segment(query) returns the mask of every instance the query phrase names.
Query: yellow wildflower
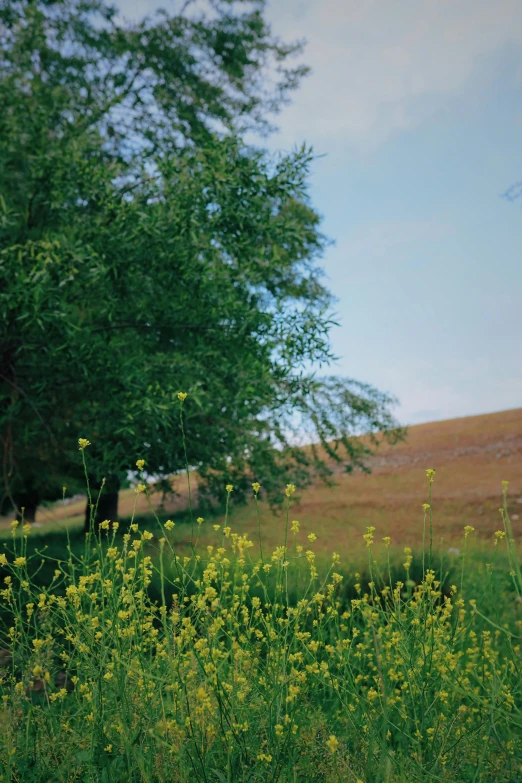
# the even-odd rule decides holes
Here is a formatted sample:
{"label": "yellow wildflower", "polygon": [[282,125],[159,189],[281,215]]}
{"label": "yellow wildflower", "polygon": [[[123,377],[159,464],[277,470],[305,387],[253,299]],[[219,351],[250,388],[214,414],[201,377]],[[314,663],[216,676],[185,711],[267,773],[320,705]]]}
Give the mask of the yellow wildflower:
{"label": "yellow wildflower", "polygon": [[27,562],[25,557],[17,557],[16,559],[15,557],[14,564],[15,566],[20,567],[27,564],[25,563]]}
{"label": "yellow wildflower", "polygon": [[136,462],[136,467],[139,469],[137,470],[142,470],[144,469],[145,461],[144,459],[138,459]]}
{"label": "yellow wildflower", "polygon": [[285,493],[288,498],[289,498],[295,493],[296,489],[296,488],[294,484],[287,484],[286,487]]}
{"label": "yellow wildflower", "polygon": [[475,528],[472,526],[468,525],[464,527],[465,537],[466,540],[469,535],[470,533],[474,532]]}
{"label": "yellow wildflower", "polygon": [[184,402],[184,401],[187,397],[187,393],[183,392],[178,392],[177,395],[177,397],[180,402]]}
{"label": "yellow wildflower", "polygon": [[429,480],[430,484],[433,483],[435,475],[435,470],[430,468],[426,470],[426,476]]}
{"label": "yellow wildflower", "polygon": [[336,752],[338,748],[339,742],[335,735],[330,735],[330,736],[326,743],[332,753]]}
{"label": "yellow wildflower", "polygon": [[1,553],[0,556],[0,565],[6,565],[8,561],[6,555],[3,553]]}
{"label": "yellow wildflower", "polygon": [[135,491],[137,494],[142,493],[146,490],[146,485],[142,483],[139,483],[136,488]]}
{"label": "yellow wildflower", "polygon": [[197,520],[196,519],[198,525],[200,525],[204,522],[204,518],[200,517],[198,517]]}
{"label": "yellow wildflower", "polygon": [[227,493],[231,493],[233,490],[233,485],[229,484],[227,484],[225,488],[227,492]]}
{"label": "yellow wildflower", "polygon": [[164,526],[167,531],[168,531],[172,530],[175,525],[175,523],[171,520],[170,519],[166,521]]}
{"label": "yellow wildflower", "polygon": [[90,445],[92,445],[90,441],[84,438],[79,438],[78,441],[79,446],[79,450],[83,450]]}
{"label": "yellow wildflower", "polygon": [[370,527],[367,527],[367,533],[363,535],[363,538],[366,542],[367,547],[371,547],[373,543],[373,534],[376,528],[372,526],[368,526]]}
{"label": "yellow wildflower", "polygon": [[258,493],[260,489],[260,485],[258,482],[254,482],[253,484],[252,482],[252,487],[255,494],[257,494]]}

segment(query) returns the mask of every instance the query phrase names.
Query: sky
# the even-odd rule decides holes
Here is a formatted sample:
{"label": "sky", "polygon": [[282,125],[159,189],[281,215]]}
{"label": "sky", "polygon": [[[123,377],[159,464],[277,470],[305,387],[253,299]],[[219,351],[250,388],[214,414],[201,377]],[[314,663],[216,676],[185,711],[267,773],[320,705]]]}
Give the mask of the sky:
{"label": "sky", "polygon": [[[305,38],[308,42],[301,60],[313,69],[276,121],[280,130],[264,143],[272,150],[290,150],[306,141],[316,152],[310,179],[310,200],[323,217],[323,232],[334,241],[322,260],[327,284],[337,297],[335,312],[339,325],[332,331],[332,346],[339,359],[330,371],[366,382],[399,398],[395,413],[404,425],[522,407],[522,202],[510,202],[501,195],[522,177],[522,3],[518,0],[279,0],[269,3],[268,13],[274,32],[286,40]],[[132,20],[159,7],[157,0],[119,0],[122,13]],[[166,0],[161,7],[175,10]]]}

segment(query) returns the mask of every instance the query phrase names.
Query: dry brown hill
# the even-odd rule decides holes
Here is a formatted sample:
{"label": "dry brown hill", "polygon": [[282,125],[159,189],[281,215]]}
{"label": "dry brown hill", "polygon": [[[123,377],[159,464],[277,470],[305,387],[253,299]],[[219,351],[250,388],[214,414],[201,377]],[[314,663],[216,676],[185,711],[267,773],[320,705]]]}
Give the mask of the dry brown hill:
{"label": "dry brown hill", "polygon": [[[372,474],[337,474],[337,487],[314,486],[302,492],[299,504],[292,509],[292,517],[300,520],[303,532],[315,531],[319,537],[317,544],[326,551],[346,551],[359,546],[366,525],[374,525],[376,540],[387,534],[400,545],[419,542],[422,535],[422,506],[427,496],[426,468],[435,468],[436,474],[433,490],[436,537],[448,543],[461,539],[463,525],[472,524],[481,538],[490,537],[500,525],[501,481],[509,481],[509,499],[515,535],[521,530],[522,506],[522,408],[502,412],[411,426],[406,441],[394,447],[384,446],[372,460]],[[40,510],[37,519],[43,529],[66,524],[81,525],[86,500],[79,498],[74,502]],[[284,519],[272,515],[268,509],[263,508],[263,534],[268,546],[279,543]],[[253,507],[234,509],[232,522],[255,537],[257,526]],[[131,489],[121,493],[120,516],[130,516],[136,497]],[[181,478],[176,480],[181,497],[167,505],[166,511],[171,512],[186,505],[186,486]],[[137,509],[140,514],[146,512],[146,500],[139,495]],[[208,537],[202,528],[203,539]],[[2,520],[4,527],[9,520]]]}

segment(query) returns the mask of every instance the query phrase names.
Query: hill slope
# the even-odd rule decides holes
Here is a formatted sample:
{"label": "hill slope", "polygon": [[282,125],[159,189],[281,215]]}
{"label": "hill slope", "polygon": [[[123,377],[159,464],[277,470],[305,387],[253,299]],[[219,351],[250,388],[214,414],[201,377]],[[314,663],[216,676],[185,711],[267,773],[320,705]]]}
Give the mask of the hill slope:
{"label": "hill slope", "polygon": [[[314,486],[301,493],[299,503],[292,508],[292,518],[299,519],[303,533],[315,532],[319,538],[317,545],[325,551],[347,551],[359,546],[366,525],[374,525],[376,541],[388,534],[401,545],[418,543],[422,537],[422,505],[427,499],[426,467],[435,468],[436,476],[433,488],[433,503],[436,541],[456,541],[461,538],[463,525],[473,524],[479,536],[489,538],[500,525],[499,508],[501,496],[501,480],[509,480],[509,495],[515,535],[521,530],[522,504],[522,409],[411,426],[406,442],[393,447],[384,446],[372,460],[372,473],[338,474],[336,487]],[[75,502],[40,510],[37,519],[43,530],[67,525],[81,526],[86,500],[79,497]],[[263,508],[263,535],[268,547],[280,542],[283,518],[270,513],[269,508]],[[232,510],[232,522],[255,538],[257,527],[254,508],[239,507]],[[181,497],[167,503],[165,513],[172,513],[186,506],[186,480],[178,477],[175,485]],[[131,489],[121,493],[120,517],[130,516],[136,496]],[[138,496],[137,513],[146,513],[146,499]],[[202,528],[203,539],[213,540],[213,535]],[[186,534],[183,525],[178,528],[181,542]],[[2,520],[4,528],[8,520]]]}

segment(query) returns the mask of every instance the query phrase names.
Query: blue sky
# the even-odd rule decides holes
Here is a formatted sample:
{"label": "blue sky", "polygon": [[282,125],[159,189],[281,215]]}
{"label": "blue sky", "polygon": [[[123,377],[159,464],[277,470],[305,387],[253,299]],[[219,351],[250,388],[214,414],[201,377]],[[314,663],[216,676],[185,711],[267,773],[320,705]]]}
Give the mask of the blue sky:
{"label": "blue sky", "polygon": [[[522,203],[516,205],[499,197],[514,181],[522,180],[522,4],[517,0],[303,0],[279,0],[268,8],[275,31],[285,39],[304,37],[309,41],[303,59],[313,70],[277,121],[280,131],[266,142],[270,148],[288,150],[305,140],[318,155],[311,176],[311,200],[323,216],[325,233],[335,241],[322,260],[328,284],[338,298],[336,311],[340,325],[331,336],[339,360],[333,371],[370,383],[399,397],[398,416],[405,424],[475,414],[522,406]],[[159,6],[156,0],[122,0],[119,7],[130,19]]]}

